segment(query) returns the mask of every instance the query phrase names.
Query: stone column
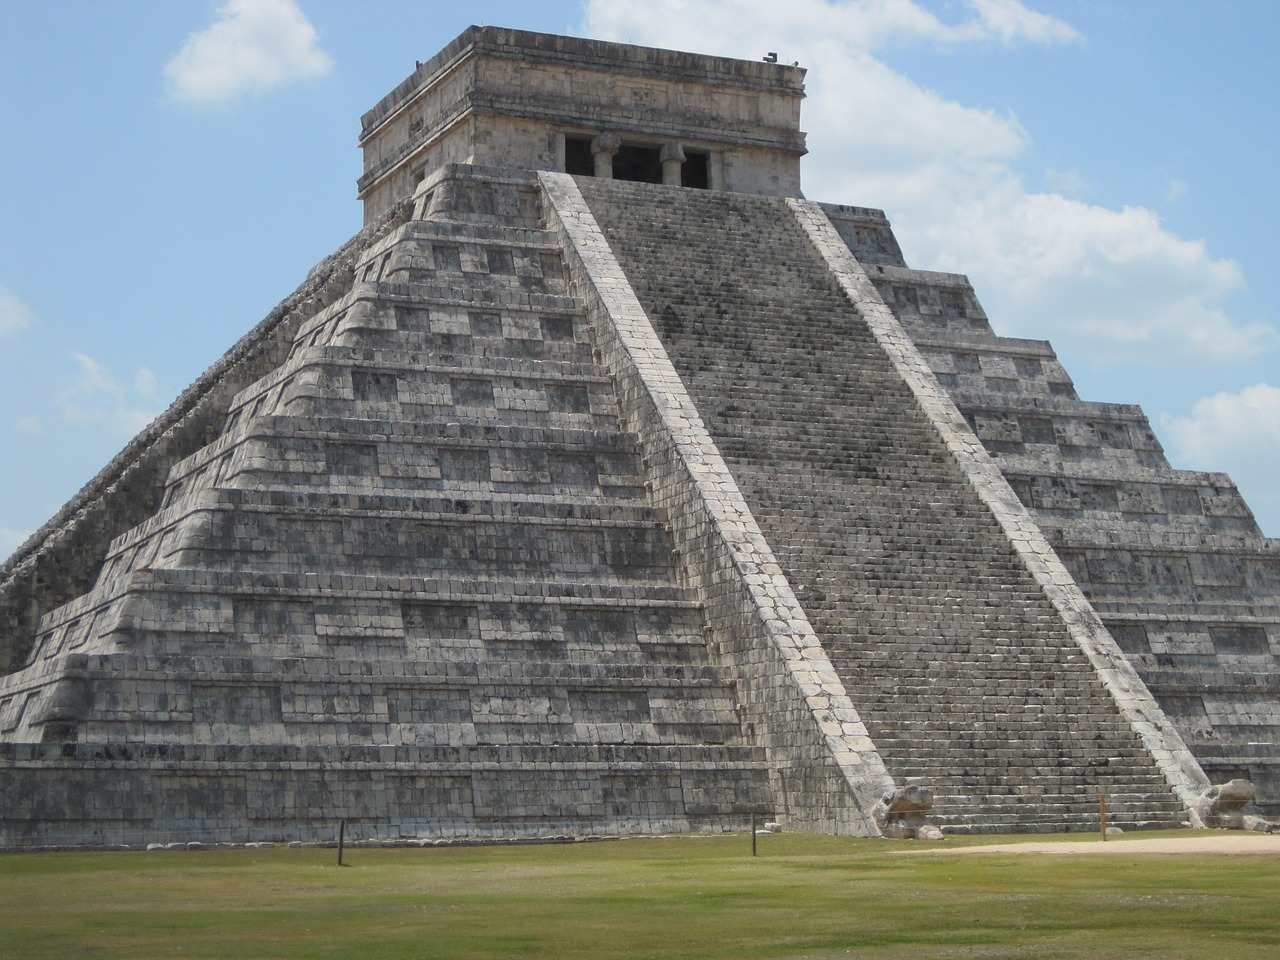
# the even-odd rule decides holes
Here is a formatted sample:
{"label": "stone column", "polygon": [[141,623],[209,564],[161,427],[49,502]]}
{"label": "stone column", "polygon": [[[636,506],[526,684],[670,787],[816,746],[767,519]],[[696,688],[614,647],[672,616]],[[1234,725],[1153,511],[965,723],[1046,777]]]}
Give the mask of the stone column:
{"label": "stone column", "polygon": [[594,176],[606,179],[613,179],[613,157],[621,146],[621,138],[616,132],[606,131],[599,134],[592,143],[592,149],[595,163]]}
{"label": "stone column", "polygon": [[679,142],[668,142],[663,145],[660,153],[663,181],[664,185],[673,185],[678,186],[682,184],[682,166],[686,159],[682,146]]}

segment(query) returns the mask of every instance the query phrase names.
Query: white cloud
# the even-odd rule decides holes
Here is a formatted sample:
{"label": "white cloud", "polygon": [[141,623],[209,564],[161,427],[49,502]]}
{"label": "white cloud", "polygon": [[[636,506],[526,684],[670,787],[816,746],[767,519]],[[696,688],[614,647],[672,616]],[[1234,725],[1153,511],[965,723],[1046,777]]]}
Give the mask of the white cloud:
{"label": "white cloud", "polygon": [[21,530],[5,527],[0,527],[0,564],[8,559],[34,531],[28,530]]}
{"label": "white cloud", "polygon": [[1211,258],[1202,242],[1185,240],[1165,230],[1152,210],[1129,206],[1118,211],[1048,193],[1028,193],[995,189],[931,223],[919,223],[911,210],[904,219],[915,238],[933,249],[928,261],[937,268],[971,274],[982,301],[1001,332],[1052,339],[1060,348],[1089,353],[1103,361],[1181,364],[1228,363],[1257,355],[1275,346],[1279,338],[1273,326],[1259,322],[1238,322],[1228,317],[1220,302],[1244,288],[1243,272],[1234,261]]}
{"label": "white cloud", "polygon": [[281,85],[326,74],[333,68],[332,58],[319,47],[317,32],[293,0],[230,0],[217,11],[217,20],[207,28],[188,37],[181,50],[163,69],[169,93],[176,99],[193,103],[225,103]]}
{"label": "white cloud", "polygon": [[1094,184],[1084,178],[1079,171],[1074,169],[1062,171],[1051,168],[1045,170],[1044,180],[1045,186],[1051,191],[1058,194],[1079,197],[1092,193],[1095,188]]}
{"label": "white cloud", "polygon": [[1162,431],[1168,440],[1171,462],[1197,470],[1226,470],[1245,492],[1248,500],[1259,515],[1280,516],[1280,389],[1263,382],[1234,393],[1219,393],[1196,401],[1189,417],[1165,415],[1161,417]]}
{"label": "white cloud", "polygon": [[143,367],[136,372],[133,378],[133,382],[134,390],[142,396],[151,397],[156,397],[156,391],[157,383],[155,375],[148,369]]}
{"label": "white cloud", "polygon": [[[967,4],[977,16],[957,23],[945,23],[914,0],[792,0],[784,5],[768,0],[660,0],[642,5],[616,3],[612,0],[587,0],[584,28],[588,34],[640,43],[664,43],[685,49],[743,57],[746,49],[779,49],[789,43],[798,49],[812,47],[814,38],[826,35],[851,48],[869,51],[892,42],[928,41],[948,43],[983,41],[1054,43],[1081,39],[1079,33],[1063,21],[1028,9],[1018,0],[968,0]],[[795,59],[784,54],[780,60]]]}
{"label": "white cloud", "polygon": [[1051,339],[1061,348],[1118,361],[1187,365],[1242,360],[1274,347],[1280,337],[1268,323],[1238,322],[1224,313],[1223,300],[1244,287],[1238,264],[1211,256],[1202,242],[1182,239],[1164,228],[1154,212],[1136,206],[1113,210],[1055,193],[1027,189],[1016,167],[1031,138],[1016,116],[954,103],[893,70],[874,53],[887,44],[990,41],[1058,44],[1079,37],[1070,26],[1013,0],[970,0],[976,16],[956,24],[944,23],[914,0],[799,0],[782,5],[769,0],[657,0],[644,6],[589,0],[584,29],[591,36],[744,57],[778,51],[781,61],[798,60],[809,69],[802,125],[808,131],[810,152],[803,162],[804,190],[810,198],[885,208],[911,265],[969,274],[998,332]]}
{"label": "white cloud", "polygon": [[1018,0],[969,0],[970,5],[978,12],[983,35],[994,35],[1006,44],[1023,39],[1038,43],[1068,42],[1081,39],[1079,33],[1068,24],[1053,17],[1028,9]]}
{"label": "white cloud", "polygon": [[[1195,403],[1190,417],[1164,416],[1161,421],[1179,460],[1202,469],[1222,459],[1224,453],[1242,454],[1266,460],[1280,460],[1280,388],[1259,382],[1236,393],[1225,392],[1202,398]],[[1280,465],[1270,471],[1280,478]]]}
{"label": "white cloud", "polygon": [[76,372],[72,383],[59,394],[63,418],[69,425],[109,430],[113,434],[132,436],[152,421],[159,411],[159,404],[155,403],[154,383],[150,373],[143,368],[135,378],[135,382],[147,386],[146,391],[127,387],[113,376],[104,366],[83,353],[75,353]]}
{"label": "white cloud", "polygon": [[5,286],[0,286],[0,337],[32,324],[33,315],[31,310],[11,292]]}

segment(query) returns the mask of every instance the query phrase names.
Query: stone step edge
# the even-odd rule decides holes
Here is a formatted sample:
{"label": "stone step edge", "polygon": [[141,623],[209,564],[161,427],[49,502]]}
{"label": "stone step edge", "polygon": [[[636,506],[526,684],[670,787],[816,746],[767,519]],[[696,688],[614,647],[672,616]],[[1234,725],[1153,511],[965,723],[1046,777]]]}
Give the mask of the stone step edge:
{"label": "stone step edge", "polygon": [[[1217,534],[1210,532],[1154,532],[1151,525],[1121,521],[1107,524],[1107,531],[1092,529],[1088,519],[1049,517],[1040,519],[1041,529],[1064,550],[1088,550],[1116,554],[1193,556],[1198,555],[1237,557],[1248,559],[1280,559],[1280,539],[1266,537],[1248,532]],[[1147,539],[1139,539],[1144,533]]]}
{"label": "stone step edge", "polygon": [[[471,507],[485,505],[478,498],[386,496],[336,492],[316,493],[299,492],[291,496],[285,491],[268,491],[217,486],[188,495],[112,541],[104,559],[111,560],[130,549],[201,514],[235,513],[248,515],[269,514],[300,521],[323,519],[381,519],[402,520],[442,527],[512,525],[553,529],[661,529],[665,526],[662,513],[638,500],[596,505],[569,501],[575,516],[541,516],[517,511],[487,513]],[[467,510],[424,510],[421,504],[437,500],[467,504]],[[616,512],[617,517],[602,516],[607,512]]]}
{"label": "stone step edge", "polygon": [[[237,393],[229,405],[229,412],[236,412],[305,370],[320,368],[340,375],[368,369],[418,376],[440,376],[472,379],[482,377],[496,381],[523,380],[554,384],[609,384],[611,380],[606,372],[589,362],[518,357],[485,356],[477,357],[470,354],[444,354],[439,351],[399,350],[381,347],[370,348],[330,344],[322,346],[295,348],[287,362]],[[442,355],[463,362],[440,362]],[[336,402],[359,402],[336,395]]]}
{"label": "stone step edge", "polygon": [[760,770],[768,770],[763,747],[739,744],[611,744],[535,745],[531,744],[406,746],[402,745],[304,745],[146,744],[39,744],[0,742],[0,764],[16,764],[26,761],[72,764],[99,764],[108,768],[178,763],[205,764],[212,770],[231,770],[238,764],[262,764],[262,769],[289,770],[291,763],[311,764],[322,763],[330,769],[365,769],[372,763],[426,776],[444,770],[447,763],[461,765],[482,764],[478,769],[500,772],[519,762],[548,762],[569,770],[585,763],[598,764],[605,772],[653,771],[652,761],[645,755],[661,751],[686,755],[680,763],[715,772],[726,754]]}
{"label": "stone step edge", "polygon": [[[353,281],[342,297],[302,322],[291,340],[294,344],[303,342],[359,304],[371,305],[375,311],[381,306],[405,305],[420,308],[422,304],[458,309],[482,309],[490,311],[581,319],[584,315],[581,303],[573,295],[541,295],[547,299],[535,306],[525,302],[476,301],[473,295],[464,290],[446,285],[423,285],[393,284],[381,281]],[[369,327],[364,329],[389,329],[381,327]],[[441,293],[442,288],[451,292]]]}
{"label": "stone step edge", "polygon": [[[299,654],[287,655],[194,653],[173,655],[145,652],[124,651],[84,655],[74,666],[75,675],[91,679],[123,682],[156,678],[172,681],[176,669],[199,668],[199,674],[182,678],[183,685],[287,684],[293,687],[329,683],[336,678],[354,686],[439,688],[448,686],[527,687],[531,682],[540,689],[658,689],[733,690],[737,684],[713,664],[619,662],[575,660],[481,659],[451,661],[443,659],[368,660],[333,657],[320,672],[311,668],[310,658]],[[636,647],[681,645],[701,649],[702,642],[665,643],[661,641],[637,642]],[[530,642],[499,639],[476,640],[487,647]],[[525,676],[510,668],[528,666]]]}
{"label": "stone step edge", "polygon": [[262,571],[231,571],[196,568],[138,569],[114,582],[115,589],[101,594],[95,589],[42,616],[40,636],[69,622],[102,612],[118,601],[144,592],[229,593],[244,598],[304,598],[332,600],[380,598],[428,604],[542,604],[581,607],[610,607],[625,606],[702,608],[702,604],[686,587],[674,585],[590,583],[501,579],[482,580],[451,578],[446,584],[435,578],[405,576],[397,577],[343,573],[286,573]]}
{"label": "stone step edge", "polygon": [[258,417],[234,433],[227,433],[170,466],[167,483],[176,483],[240,446],[254,440],[272,441],[294,439],[348,443],[418,444],[454,449],[476,449],[515,448],[567,450],[573,453],[629,453],[635,449],[628,435],[620,429],[601,430],[588,427],[526,424],[495,424],[479,418],[455,416],[437,421],[397,421],[356,418],[268,415]]}

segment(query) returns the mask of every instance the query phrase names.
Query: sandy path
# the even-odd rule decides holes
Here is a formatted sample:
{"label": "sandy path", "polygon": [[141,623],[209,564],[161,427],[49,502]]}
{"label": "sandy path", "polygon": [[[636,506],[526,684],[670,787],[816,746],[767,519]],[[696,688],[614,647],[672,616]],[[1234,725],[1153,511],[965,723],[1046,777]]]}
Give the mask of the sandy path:
{"label": "sandy path", "polygon": [[908,855],[972,855],[1049,854],[1066,855],[1085,854],[1115,856],[1142,854],[1178,855],[1183,854],[1252,855],[1280,856],[1280,834],[1264,834],[1240,831],[1225,831],[1218,833],[1176,837],[1143,838],[1139,835],[1113,838],[1104,843],[1099,837],[1086,840],[1050,842],[1040,841],[1016,841],[994,845],[951,847],[945,842],[923,845],[900,851]]}

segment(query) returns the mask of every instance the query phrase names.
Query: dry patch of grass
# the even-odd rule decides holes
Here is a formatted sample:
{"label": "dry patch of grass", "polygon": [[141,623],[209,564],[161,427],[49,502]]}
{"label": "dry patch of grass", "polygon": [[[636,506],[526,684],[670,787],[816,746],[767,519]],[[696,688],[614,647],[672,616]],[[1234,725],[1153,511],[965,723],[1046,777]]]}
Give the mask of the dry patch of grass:
{"label": "dry patch of grass", "polygon": [[[0,955],[27,958],[453,958],[663,958],[992,957],[1269,958],[1280,955],[1280,858],[1201,855],[1092,858],[1038,854],[949,857],[901,856],[910,844],[785,834],[761,838],[759,858],[751,859],[749,837],[682,838],[569,845],[347,850],[347,866],[338,868],[334,850],[282,848],[193,852],[17,855],[0,858]],[[992,841],[948,840],[949,845]]]}

